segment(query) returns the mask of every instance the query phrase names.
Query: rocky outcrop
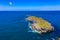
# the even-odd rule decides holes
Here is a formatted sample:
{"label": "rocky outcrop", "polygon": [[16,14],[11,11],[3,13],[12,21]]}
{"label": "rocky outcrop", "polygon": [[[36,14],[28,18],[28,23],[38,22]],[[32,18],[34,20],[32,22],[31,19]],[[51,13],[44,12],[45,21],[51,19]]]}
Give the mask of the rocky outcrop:
{"label": "rocky outcrop", "polygon": [[29,27],[33,30],[40,34],[45,33],[46,33],[50,32],[54,30],[54,27],[47,21],[41,18],[39,18],[34,16],[30,16],[25,19],[29,22]]}

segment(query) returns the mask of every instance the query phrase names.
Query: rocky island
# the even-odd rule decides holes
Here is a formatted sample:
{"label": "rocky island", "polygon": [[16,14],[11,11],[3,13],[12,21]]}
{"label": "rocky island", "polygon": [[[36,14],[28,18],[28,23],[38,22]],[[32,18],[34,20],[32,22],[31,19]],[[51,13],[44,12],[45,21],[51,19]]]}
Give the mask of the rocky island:
{"label": "rocky island", "polygon": [[54,27],[47,21],[41,18],[34,16],[30,16],[25,19],[29,22],[29,27],[33,30],[40,34],[45,33],[46,33],[50,32],[54,30]]}

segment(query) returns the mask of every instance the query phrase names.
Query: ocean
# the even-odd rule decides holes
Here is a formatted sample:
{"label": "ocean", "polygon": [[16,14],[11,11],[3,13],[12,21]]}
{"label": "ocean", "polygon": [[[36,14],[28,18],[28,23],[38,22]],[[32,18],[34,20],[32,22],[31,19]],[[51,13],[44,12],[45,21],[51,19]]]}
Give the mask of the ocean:
{"label": "ocean", "polygon": [[[0,40],[57,40],[60,36],[60,11],[0,11]],[[32,32],[28,32],[30,31],[28,24],[25,19],[26,18],[29,16],[35,16],[40,17],[46,20],[51,23],[51,24],[54,28],[54,31],[53,32],[40,35],[40,34]]]}

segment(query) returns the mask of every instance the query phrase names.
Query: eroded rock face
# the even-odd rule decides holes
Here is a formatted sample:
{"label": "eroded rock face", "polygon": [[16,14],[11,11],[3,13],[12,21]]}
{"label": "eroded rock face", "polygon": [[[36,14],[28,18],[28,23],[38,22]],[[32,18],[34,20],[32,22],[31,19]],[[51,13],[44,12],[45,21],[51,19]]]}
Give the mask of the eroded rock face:
{"label": "eroded rock face", "polygon": [[52,25],[48,22],[45,20],[44,19],[33,16],[29,16],[29,17],[25,19],[29,22],[29,25],[31,29],[36,31],[40,34],[50,32],[54,30],[54,26],[53,28]]}

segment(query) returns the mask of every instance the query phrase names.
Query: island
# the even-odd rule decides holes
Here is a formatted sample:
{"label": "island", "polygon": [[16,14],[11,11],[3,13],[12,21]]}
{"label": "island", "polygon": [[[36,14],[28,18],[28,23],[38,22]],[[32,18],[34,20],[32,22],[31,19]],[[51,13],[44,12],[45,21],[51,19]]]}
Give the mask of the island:
{"label": "island", "polygon": [[40,34],[45,33],[46,33],[50,32],[54,30],[54,27],[50,24],[52,23],[50,23],[42,18],[41,18],[34,16],[30,16],[26,18],[26,19],[29,24],[28,24],[31,29]]}

